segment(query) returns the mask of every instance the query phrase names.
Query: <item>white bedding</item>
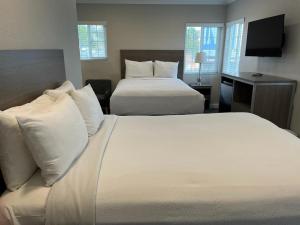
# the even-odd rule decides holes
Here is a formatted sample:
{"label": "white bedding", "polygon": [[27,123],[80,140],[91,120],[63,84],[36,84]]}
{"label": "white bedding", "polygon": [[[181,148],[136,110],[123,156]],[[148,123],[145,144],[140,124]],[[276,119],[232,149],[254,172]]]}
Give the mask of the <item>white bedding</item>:
{"label": "white bedding", "polygon": [[89,142],[89,146],[75,164],[65,176],[62,180],[58,181],[52,188],[49,194],[46,206],[46,225],[59,225],[78,224],[87,225],[95,223],[96,212],[95,203],[96,203],[97,187],[103,158],[106,150],[106,146],[109,141],[111,134],[116,123],[117,117],[115,116],[110,116],[105,119],[101,127],[100,131],[90,138]]}
{"label": "white bedding", "polygon": [[[47,198],[51,188],[49,187],[45,187],[41,176],[40,171],[37,171],[29,181],[19,189],[13,192],[8,191],[3,194],[0,199],[0,218],[2,214],[5,218],[3,219],[10,221],[6,224],[15,225],[44,225],[45,219],[45,209]],[[5,223],[2,225],[6,225]],[[0,220],[3,223],[1,219]]]}
{"label": "white bedding", "polygon": [[204,113],[204,103],[205,101],[204,96],[190,87],[182,81],[178,79],[166,78],[137,78],[133,79],[124,79],[119,82],[111,97],[110,102],[111,113],[118,115],[169,115],[192,114]]}
{"label": "white bedding", "polygon": [[[119,117],[110,136],[102,163],[97,189],[95,224],[99,225],[126,224],[170,224],[229,225],[300,225],[300,142],[297,138],[267,121],[250,114],[237,114],[214,114],[160,117]],[[8,206],[18,217],[22,221],[21,225],[44,224],[39,220],[46,206],[46,193],[49,189],[41,188],[37,182],[29,191],[22,188],[16,192],[8,193],[4,195],[2,203]],[[88,149],[97,147],[97,142],[90,142]],[[24,220],[27,215],[39,215],[38,219],[34,217],[28,217]],[[60,201],[58,204],[67,204],[68,201]],[[77,189],[70,185],[70,192]],[[80,216],[80,212],[72,212],[76,216]],[[71,206],[63,205],[63,209]],[[66,216],[63,212],[58,216]],[[29,200],[37,198],[35,202]]]}

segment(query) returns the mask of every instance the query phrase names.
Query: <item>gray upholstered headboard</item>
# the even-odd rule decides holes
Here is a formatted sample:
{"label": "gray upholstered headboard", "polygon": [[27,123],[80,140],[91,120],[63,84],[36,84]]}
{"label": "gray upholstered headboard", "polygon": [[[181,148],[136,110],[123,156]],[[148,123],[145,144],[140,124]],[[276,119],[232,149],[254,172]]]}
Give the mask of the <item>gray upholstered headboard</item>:
{"label": "gray upholstered headboard", "polygon": [[[0,52],[0,110],[4,110],[11,107],[24,104],[32,100],[42,94],[44,90],[54,88],[63,82],[66,78],[65,71],[63,50],[5,50]],[[0,195],[6,188],[1,174],[0,173]]]}
{"label": "gray upholstered headboard", "polygon": [[179,62],[178,69],[178,76],[176,76],[180,79],[183,79],[184,67],[184,50],[120,50],[120,54],[121,74],[121,79],[125,78],[126,69],[125,64],[125,59],[136,61],[153,61],[158,60],[162,61]]}

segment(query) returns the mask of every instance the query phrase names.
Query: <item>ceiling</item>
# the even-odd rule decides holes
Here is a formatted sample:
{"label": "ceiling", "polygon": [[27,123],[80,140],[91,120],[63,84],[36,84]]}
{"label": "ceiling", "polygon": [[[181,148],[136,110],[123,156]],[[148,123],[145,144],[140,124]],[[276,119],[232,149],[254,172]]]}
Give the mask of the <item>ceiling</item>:
{"label": "ceiling", "polygon": [[77,3],[89,3],[108,4],[161,4],[166,5],[170,4],[175,5],[224,5],[229,4],[235,1],[236,0],[77,0]]}

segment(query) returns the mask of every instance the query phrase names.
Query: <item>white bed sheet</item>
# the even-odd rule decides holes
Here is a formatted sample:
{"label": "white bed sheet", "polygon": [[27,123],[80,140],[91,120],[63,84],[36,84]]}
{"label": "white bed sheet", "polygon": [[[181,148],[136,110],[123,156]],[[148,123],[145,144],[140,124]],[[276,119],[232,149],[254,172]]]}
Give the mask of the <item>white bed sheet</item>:
{"label": "white bed sheet", "polygon": [[[240,225],[275,225],[279,224],[290,225],[300,225],[300,144],[299,139],[267,121],[250,114],[214,114],[159,117],[119,117],[107,146],[101,169],[96,202],[96,225],[145,224],[157,224]],[[16,192],[5,194],[2,202],[13,207],[15,213],[21,225],[36,225],[43,224],[45,206],[49,189],[41,186],[41,177],[36,175],[29,183]],[[92,148],[96,146],[87,146]]]}
{"label": "white bed sheet", "polygon": [[1,211],[0,216],[4,214],[6,218],[5,220],[9,220],[9,224],[14,225],[40,225],[45,223],[45,208],[47,200],[48,195],[50,191],[50,187],[45,187],[39,169],[28,182],[19,189],[13,192],[8,191],[3,194],[0,200],[1,204]]}
{"label": "white bed sheet", "polygon": [[194,114],[203,113],[205,100],[203,95],[190,87],[185,83],[182,80],[170,78],[136,78],[132,79],[124,79],[119,82],[111,97],[110,102],[111,113],[118,115],[169,115]]}
{"label": "white bed sheet", "polygon": [[250,224],[261,225],[293,225],[300,225],[300,140],[269,122],[254,115],[238,113],[234,114],[213,114],[158,117],[120,117],[107,147],[100,176],[97,198],[97,225],[144,224],[169,224],[246,225]]}

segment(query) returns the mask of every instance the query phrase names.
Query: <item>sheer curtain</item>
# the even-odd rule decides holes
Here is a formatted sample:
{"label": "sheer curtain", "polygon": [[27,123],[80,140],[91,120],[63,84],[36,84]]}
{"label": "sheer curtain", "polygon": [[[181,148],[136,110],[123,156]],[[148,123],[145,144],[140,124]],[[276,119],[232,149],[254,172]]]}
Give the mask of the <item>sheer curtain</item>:
{"label": "sheer curtain", "polygon": [[244,19],[239,19],[241,20],[234,21],[226,24],[226,33],[225,46],[223,62],[223,73],[224,73],[231,75],[238,75],[239,73],[239,68],[241,52],[242,41],[243,35],[244,23]]}
{"label": "sheer curtain", "polygon": [[185,74],[197,74],[199,70],[199,64],[194,63],[195,57],[197,52],[205,52],[207,58],[206,63],[202,64],[201,71],[202,74],[214,74],[218,73],[220,61],[221,49],[221,42],[222,38],[223,24],[187,24],[186,28],[185,47]]}

